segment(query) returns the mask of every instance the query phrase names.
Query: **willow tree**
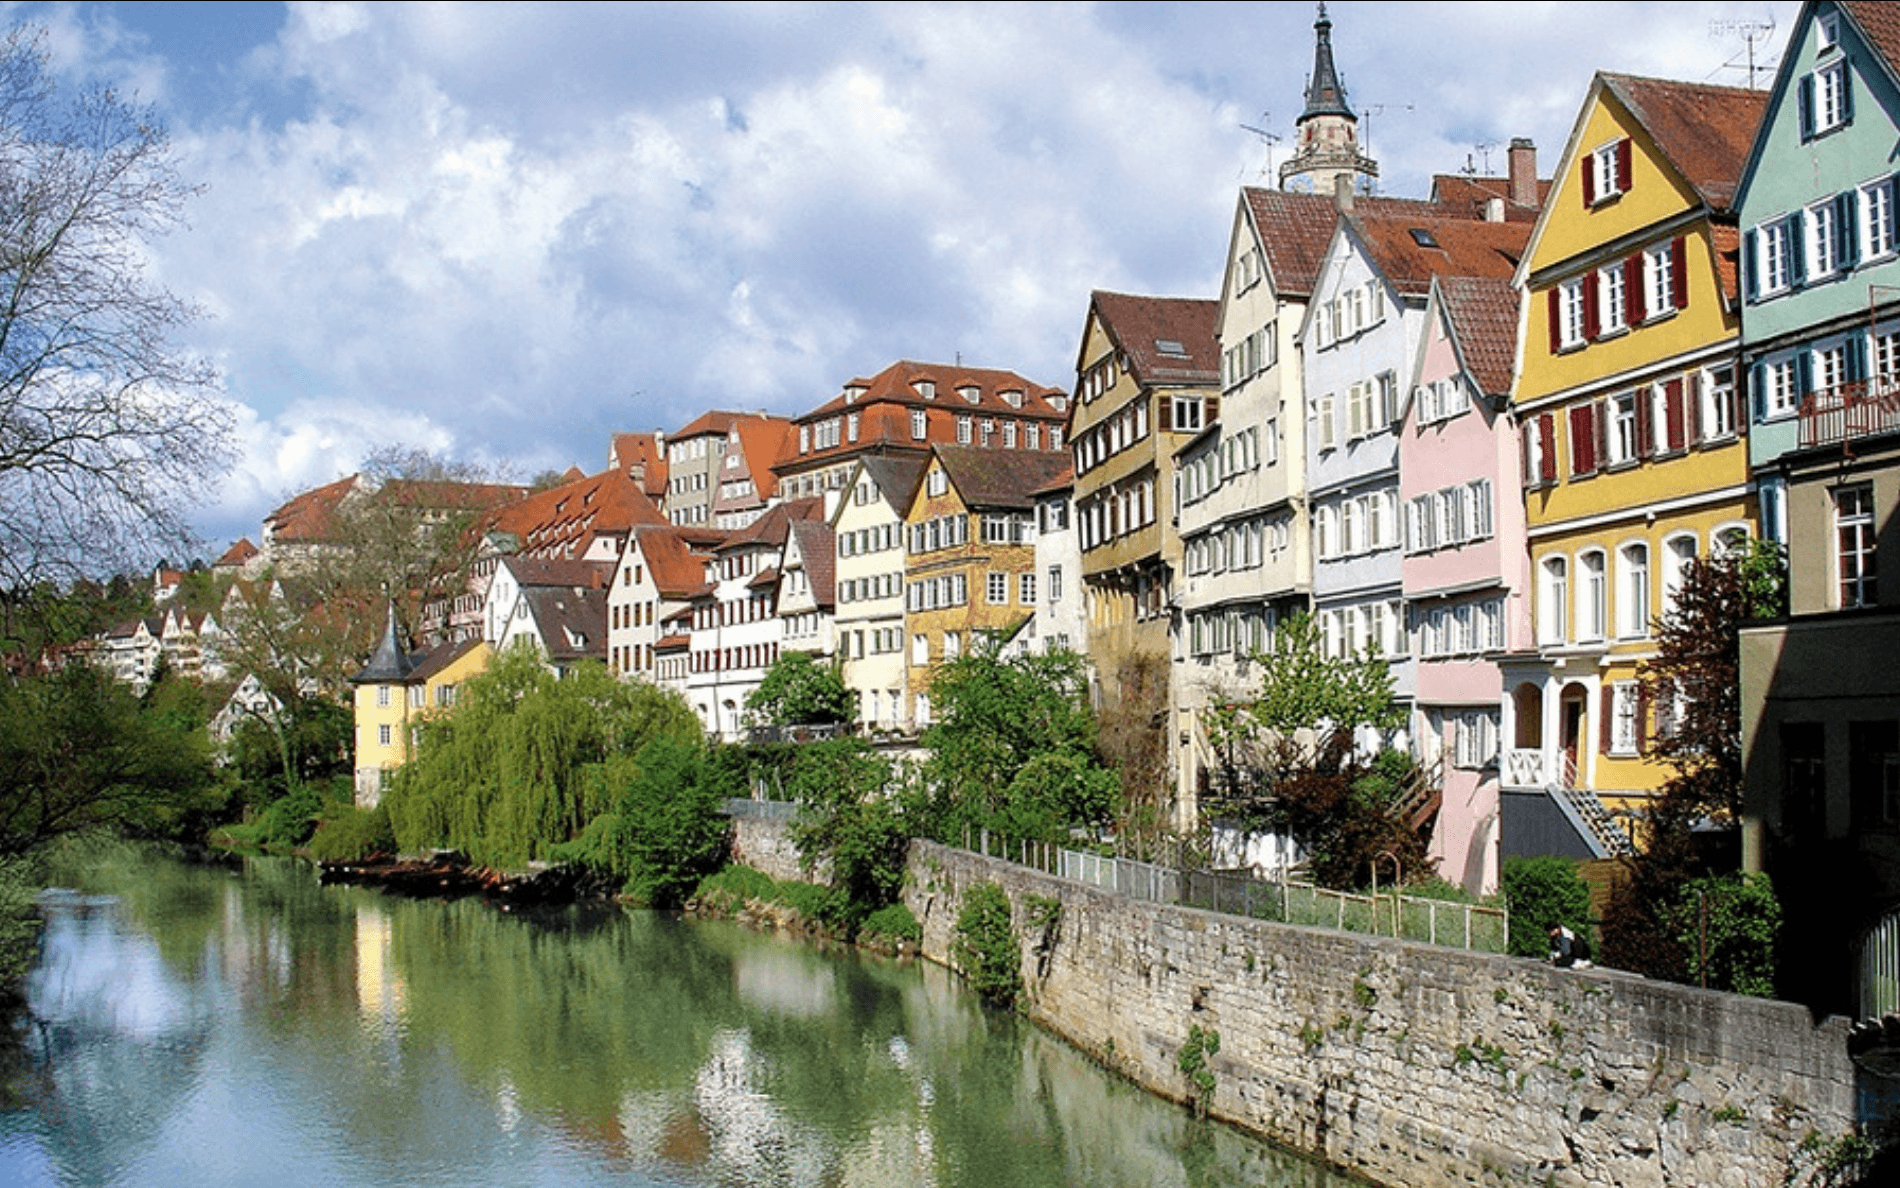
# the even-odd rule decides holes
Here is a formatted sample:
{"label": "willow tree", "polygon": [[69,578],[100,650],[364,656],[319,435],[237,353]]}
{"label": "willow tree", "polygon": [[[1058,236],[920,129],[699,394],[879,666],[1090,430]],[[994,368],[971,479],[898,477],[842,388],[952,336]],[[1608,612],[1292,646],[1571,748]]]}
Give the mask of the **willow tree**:
{"label": "willow tree", "polygon": [[602,664],[582,664],[558,680],[530,648],[514,648],[498,657],[491,669],[461,686],[453,711],[424,721],[418,755],[398,771],[384,799],[399,846],[405,850],[450,847],[490,865],[514,866],[549,857],[554,848],[579,836],[594,819],[615,808],[619,792],[601,774],[611,759],[634,755],[655,738],[697,743],[702,734],[697,720],[682,698],[646,683],[617,681]]}

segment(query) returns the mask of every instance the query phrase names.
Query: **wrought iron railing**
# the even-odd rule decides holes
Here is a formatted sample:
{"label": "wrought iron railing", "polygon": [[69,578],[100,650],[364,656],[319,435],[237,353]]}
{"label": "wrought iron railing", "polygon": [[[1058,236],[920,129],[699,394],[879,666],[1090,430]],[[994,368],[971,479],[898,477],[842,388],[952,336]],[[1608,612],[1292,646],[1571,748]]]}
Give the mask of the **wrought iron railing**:
{"label": "wrought iron railing", "polygon": [[1882,378],[1876,380],[1851,382],[1813,392],[1804,398],[1799,408],[1799,444],[1802,448],[1844,443],[1868,437],[1900,432],[1900,379]]}

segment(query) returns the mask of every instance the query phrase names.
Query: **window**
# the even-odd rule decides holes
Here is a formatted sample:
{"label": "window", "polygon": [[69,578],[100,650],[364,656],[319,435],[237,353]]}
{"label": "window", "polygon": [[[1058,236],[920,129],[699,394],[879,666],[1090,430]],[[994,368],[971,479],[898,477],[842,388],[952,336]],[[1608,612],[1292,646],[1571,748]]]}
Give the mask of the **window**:
{"label": "window", "polygon": [[1635,541],[1622,547],[1618,556],[1619,581],[1618,600],[1619,635],[1623,638],[1643,638],[1648,635],[1650,618],[1649,559],[1648,545]]}
{"label": "window", "polygon": [[1610,753],[1616,755],[1636,755],[1639,748],[1641,698],[1637,681],[1619,681],[1610,686]]}
{"label": "window", "polygon": [[1874,828],[1891,829],[1900,824],[1900,723],[1890,720],[1854,721],[1848,723],[1849,799],[1852,822],[1857,829]]}
{"label": "window", "polygon": [[1008,574],[990,571],[987,575],[986,586],[986,601],[991,605],[1008,604]]}
{"label": "window", "polygon": [[1762,366],[1764,415],[1769,418],[1793,414],[1799,406],[1799,390],[1796,360],[1792,357],[1768,362]]}
{"label": "window", "polygon": [[1653,319],[1675,311],[1679,306],[1677,285],[1686,280],[1678,265],[1678,257],[1683,251],[1684,240],[1677,239],[1646,249],[1643,254],[1642,267],[1644,291],[1643,314],[1646,319]]}
{"label": "window", "polygon": [[1628,324],[1626,301],[1626,274],[1622,264],[1618,263],[1597,272],[1599,337],[1626,329]]}
{"label": "window", "polygon": [[1553,338],[1553,351],[1576,349],[1587,342],[1585,280],[1579,278],[1561,283],[1553,290],[1555,319]]}
{"label": "window", "polygon": [[1018,602],[1024,606],[1033,606],[1036,601],[1036,576],[1032,571],[1019,575]]}
{"label": "window", "polygon": [[1565,620],[1568,599],[1567,570],[1567,559],[1561,556],[1546,557],[1540,566],[1537,620],[1539,642],[1549,645],[1562,644],[1566,639]]}
{"label": "window", "polygon": [[1199,397],[1172,397],[1172,429],[1177,432],[1197,432],[1202,428],[1203,412],[1202,403]]}
{"label": "window", "polygon": [[376,691],[376,702],[378,707],[385,708],[389,707],[391,703],[391,690],[389,686],[383,685],[378,685]]}
{"label": "window", "polygon": [[1608,592],[1607,588],[1606,555],[1601,551],[1591,551],[1579,555],[1580,580],[1577,592],[1577,638],[1581,641],[1599,641],[1606,637],[1608,624],[1607,617]]}
{"label": "window", "polygon": [[1332,449],[1336,445],[1335,434],[1335,398],[1331,393],[1317,399],[1315,407],[1317,426],[1317,438],[1318,448],[1322,450]]}
{"label": "window", "polygon": [[961,655],[962,645],[962,637],[960,632],[945,632],[943,640],[943,659],[947,661],[955,660]]}
{"label": "window", "polygon": [[1895,248],[1894,180],[1888,176],[1860,187],[1857,206],[1860,256],[1864,259],[1874,259],[1891,254]]}
{"label": "window", "polygon": [[1499,716],[1497,711],[1480,710],[1462,713],[1455,716],[1454,765],[1461,768],[1482,768],[1495,761],[1498,752]]}
{"label": "window", "polygon": [[968,445],[972,443],[974,425],[972,416],[960,414],[957,418],[957,440],[959,444]]}
{"label": "window", "polygon": [[1611,398],[1607,407],[1610,420],[1609,443],[1610,450],[1609,463],[1613,465],[1631,463],[1642,455],[1642,421],[1636,392],[1630,392]]}
{"label": "window", "polygon": [[1794,283],[1794,248],[1792,228],[1787,218],[1759,225],[1754,231],[1753,274],[1754,296],[1769,297],[1788,290]]}
{"label": "window", "polygon": [[920,409],[913,409],[910,416],[911,432],[914,440],[926,440],[928,431],[928,419],[926,410]]}
{"label": "window", "polygon": [[1840,264],[1839,240],[1840,224],[1837,200],[1831,199],[1807,208],[1804,214],[1803,223],[1805,234],[1805,275],[1809,278],[1824,278],[1834,273]]}
{"label": "window", "polygon": [[1877,600],[1877,573],[1875,551],[1875,520],[1871,484],[1837,488],[1833,493],[1837,546],[1837,561],[1841,609],[1874,606]]}
{"label": "window", "polygon": [[388,747],[392,745],[393,733],[391,724],[384,723],[378,725],[378,742],[381,747]]}
{"label": "window", "polygon": [[1062,598],[1062,569],[1058,566],[1050,566],[1047,571],[1047,583],[1046,587],[1048,602],[1053,605],[1060,602]]}
{"label": "window", "polygon": [[1631,143],[1627,137],[1598,147],[1591,154],[1582,171],[1585,205],[1594,205],[1616,197],[1629,190],[1631,182]]}
{"label": "window", "polygon": [[1890,395],[1900,384],[1900,330],[1888,329],[1873,333],[1870,356],[1872,362],[1871,377],[1873,384],[1873,395]]}
{"label": "window", "polygon": [[1734,435],[1737,431],[1737,417],[1733,370],[1728,367],[1715,370],[1702,372],[1700,376],[1700,436],[1703,441],[1717,441]]}
{"label": "window", "polygon": [[1852,118],[1851,80],[1844,61],[1836,58],[1801,79],[1798,85],[1799,120],[1803,139],[1818,137],[1846,125]]}
{"label": "window", "polygon": [[1812,353],[1810,377],[1812,392],[1827,392],[1839,387],[1846,381],[1846,345],[1838,342],[1830,346],[1815,349]]}
{"label": "window", "polygon": [[923,665],[929,662],[929,646],[928,637],[923,634],[914,634],[911,638],[911,646],[910,663],[914,665]]}

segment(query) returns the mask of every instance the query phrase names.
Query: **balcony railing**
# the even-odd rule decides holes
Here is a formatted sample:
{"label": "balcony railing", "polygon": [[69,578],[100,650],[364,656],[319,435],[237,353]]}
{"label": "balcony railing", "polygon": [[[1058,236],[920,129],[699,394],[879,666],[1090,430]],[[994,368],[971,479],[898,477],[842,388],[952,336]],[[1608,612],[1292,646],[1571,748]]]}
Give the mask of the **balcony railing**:
{"label": "balcony railing", "polygon": [[1542,751],[1538,749],[1513,749],[1505,751],[1502,775],[1502,782],[1505,787],[1520,789],[1542,789],[1547,785],[1546,768]]}
{"label": "balcony railing", "polygon": [[1799,445],[1804,448],[1844,443],[1864,438],[1900,432],[1900,379],[1885,377],[1871,381],[1856,381],[1817,391],[1804,398],[1799,411]]}

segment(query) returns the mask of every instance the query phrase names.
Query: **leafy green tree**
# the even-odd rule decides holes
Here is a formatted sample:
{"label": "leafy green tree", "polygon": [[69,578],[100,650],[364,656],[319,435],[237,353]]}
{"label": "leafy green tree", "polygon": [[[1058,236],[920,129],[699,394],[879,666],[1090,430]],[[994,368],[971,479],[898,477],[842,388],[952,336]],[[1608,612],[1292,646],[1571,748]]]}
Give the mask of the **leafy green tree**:
{"label": "leafy green tree", "polygon": [[1308,760],[1330,750],[1339,735],[1350,736],[1360,725],[1386,731],[1399,723],[1401,715],[1393,696],[1393,677],[1386,661],[1374,651],[1341,656],[1328,656],[1317,619],[1298,613],[1279,624],[1268,649],[1257,657],[1262,673],[1258,692],[1238,705],[1228,730],[1257,732],[1271,739],[1296,742]]}
{"label": "leafy green tree", "polygon": [[1689,881],[1684,886],[1670,914],[1678,942],[1687,956],[1689,979],[1709,988],[1758,997],[1776,996],[1777,954],[1783,915],[1769,876],[1761,873],[1737,873]]}
{"label": "leafy green tree", "polygon": [[633,754],[657,737],[695,743],[702,736],[698,721],[681,697],[646,683],[617,681],[600,663],[581,664],[558,680],[531,650],[520,647],[499,656],[489,670],[463,684],[452,712],[424,720],[420,752],[395,774],[385,798],[397,840],[405,851],[449,846],[491,865],[518,867],[579,835],[593,819],[616,808],[617,791],[591,770],[614,756]]}
{"label": "leafy green tree", "polygon": [[1542,957],[1548,954],[1548,929],[1554,924],[1568,927],[1581,938],[1591,935],[1591,902],[1589,889],[1570,860],[1553,856],[1510,858],[1501,873],[1501,885],[1510,916],[1509,952],[1519,956]]}
{"label": "leafy green tree", "polygon": [[1088,702],[1085,661],[1075,653],[1061,650],[1002,658],[993,644],[980,646],[938,669],[932,684],[932,705],[938,716],[922,739],[929,752],[925,775],[934,796],[938,833],[954,841],[964,827],[988,827],[1022,837],[1061,840],[1077,827],[1097,827],[1114,819],[1119,799],[1119,778],[1095,759],[1096,729]]}
{"label": "leafy green tree", "polygon": [[791,765],[785,788],[802,809],[790,828],[792,837],[808,867],[829,864],[832,883],[849,901],[842,909],[857,919],[895,900],[901,889],[909,838],[910,799],[902,787],[899,772],[862,739],[846,738],[809,742],[790,749]]}
{"label": "leafy green tree", "polygon": [[677,907],[687,899],[701,878],[718,870],[725,856],[728,824],[723,814],[724,796],[702,746],[662,734],[644,745],[636,755],[614,754],[589,774],[604,783],[614,808],[596,818],[573,844],[556,853],[623,879],[632,895],[657,907]]}
{"label": "leafy green tree", "polygon": [[855,720],[859,695],[844,684],[839,662],[823,662],[808,652],[788,651],[781,654],[746,701],[746,710],[754,724],[776,726],[829,725]]}
{"label": "leafy green tree", "polygon": [[[1429,870],[1425,839],[1404,819],[1403,811],[1421,774],[1409,755],[1387,748],[1368,758],[1356,752],[1346,732],[1329,733],[1326,748],[1316,755],[1287,755],[1274,764],[1275,776],[1268,796],[1239,805],[1234,817],[1243,823],[1283,833],[1295,839],[1306,853],[1307,872],[1319,885],[1348,891],[1367,886],[1376,875],[1390,878],[1395,861],[1399,878],[1418,878]],[[1277,743],[1284,752],[1298,746],[1288,739]]]}
{"label": "leafy green tree", "polygon": [[72,665],[43,677],[0,681],[0,860],[31,854],[59,837],[99,825],[145,835],[172,836],[186,823],[217,804],[219,797],[205,734],[164,711],[147,709],[131,691],[91,665]]}

